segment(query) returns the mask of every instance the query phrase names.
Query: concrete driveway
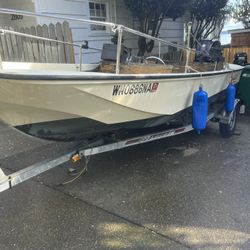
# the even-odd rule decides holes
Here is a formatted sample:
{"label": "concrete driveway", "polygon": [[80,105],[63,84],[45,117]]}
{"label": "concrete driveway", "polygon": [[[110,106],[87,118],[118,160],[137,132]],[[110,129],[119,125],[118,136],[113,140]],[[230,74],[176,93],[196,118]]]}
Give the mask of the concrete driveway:
{"label": "concrete driveway", "polygon": [[[22,184],[13,189],[0,194],[0,249],[159,249],[250,249],[250,116],[240,117],[238,126],[241,136],[236,135],[229,139],[221,139],[218,133],[217,125],[210,124],[204,135],[199,136],[192,132],[181,136],[100,155],[91,158],[87,175],[83,176],[76,181],[66,186],[57,185],[71,178],[67,175],[68,163]],[[66,151],[73,145],[64,143],[51,143],[27,137],[4,125],[0,125],[0,164],[7,173],[20,169],[28,165]]]}

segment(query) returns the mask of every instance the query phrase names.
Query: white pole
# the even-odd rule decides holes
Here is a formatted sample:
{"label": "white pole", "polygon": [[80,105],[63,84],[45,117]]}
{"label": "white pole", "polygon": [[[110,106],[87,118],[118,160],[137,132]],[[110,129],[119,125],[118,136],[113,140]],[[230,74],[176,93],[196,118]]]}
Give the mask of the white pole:
{"label": "white pole", "polygon": [[122,26],[119,25],[117,29],[118,31],[118,35],[117,50],[116,65],[116,74],[119,74],[120,72],[120,62],[121,52],[122,40],[123,30]]}
{"label": "white pole", "polygon": [[159,58],[161,58],[161,42],[159,42]]}
{"label": "white pole", "polygon": [[2,59],[1,54],[0,56],[0,70],[4,69],[3,68]]}
{"label": "white pole", "polygon": [[186,60],[185,73],[187,73],[189,68],[190,52],[191,51],[190,44],[192,27],[192,23],[190,21],[188,24],[188,30],[187,45]]}
{"label": "white pole", "polygon": [[81,73],[82,69],[82,56],[83,50],[82,52],[83,48],[82,45],[79,49],[79,70]]}

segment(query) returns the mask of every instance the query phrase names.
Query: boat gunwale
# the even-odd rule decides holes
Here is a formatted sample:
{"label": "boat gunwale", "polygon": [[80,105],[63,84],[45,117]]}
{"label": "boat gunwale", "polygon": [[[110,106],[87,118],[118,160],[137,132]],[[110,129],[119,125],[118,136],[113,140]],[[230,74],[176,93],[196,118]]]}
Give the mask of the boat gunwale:
{"label": "boat gunwale", "polygon": [[19,73],[6,73],[0,72],[0,79],[13,80],[51,80],[49,81],[63,80],[68,81],[73,80],[77,80],[81,81],[86,80],[139,80],[150,80],[155,79],[153,80],[168,79],[180,79],[202,77],[206,77],[219,75],[231,73],[235,73],[244,70],[240,68],[241,69],[235,69],[229,70],[231,69],[216,71],[198,72],[192,73],[158,74],[120,74],[100,73],[96,73],[82,72],[82,74],[56,75],[40,75]]}

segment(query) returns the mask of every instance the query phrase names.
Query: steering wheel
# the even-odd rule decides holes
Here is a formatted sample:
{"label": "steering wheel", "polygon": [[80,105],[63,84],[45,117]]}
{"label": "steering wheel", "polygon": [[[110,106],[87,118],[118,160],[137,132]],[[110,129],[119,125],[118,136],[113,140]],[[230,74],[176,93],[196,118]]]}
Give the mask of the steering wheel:
{"label": "steering wheel", "polygon": [[146,58],[145,57],[145,61],[149,60],[150,59],[154,59],[160,62],[165,65],[165,63],[161,58],[154,56],[150,56]]}

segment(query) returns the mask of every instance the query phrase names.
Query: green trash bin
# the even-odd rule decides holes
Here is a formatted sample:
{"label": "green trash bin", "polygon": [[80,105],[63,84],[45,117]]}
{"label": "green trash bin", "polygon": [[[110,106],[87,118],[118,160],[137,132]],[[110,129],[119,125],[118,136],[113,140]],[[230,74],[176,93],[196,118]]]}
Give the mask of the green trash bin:
{"label": "green trash bin", "polygon": [[244,102],[247,108],[250,108],[250,65],[246,65],[248,66],[245,66],[244,70],[243,70],[239,84],[239,91],[240,97]]}

